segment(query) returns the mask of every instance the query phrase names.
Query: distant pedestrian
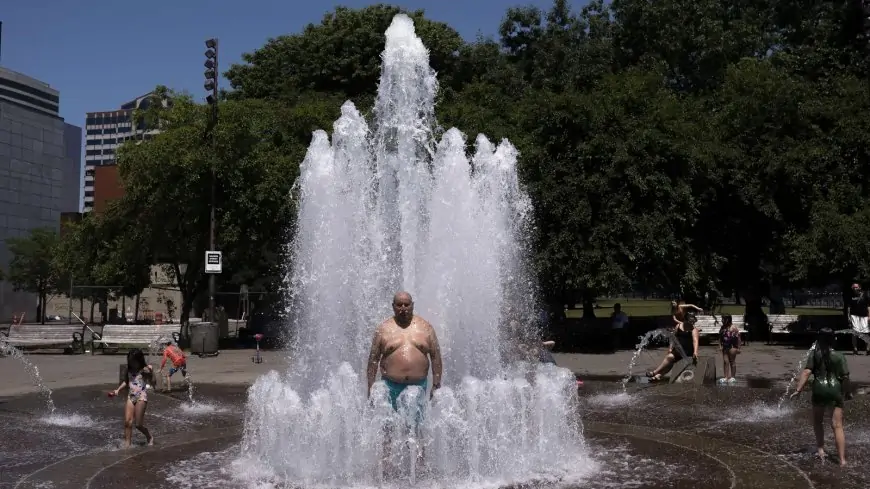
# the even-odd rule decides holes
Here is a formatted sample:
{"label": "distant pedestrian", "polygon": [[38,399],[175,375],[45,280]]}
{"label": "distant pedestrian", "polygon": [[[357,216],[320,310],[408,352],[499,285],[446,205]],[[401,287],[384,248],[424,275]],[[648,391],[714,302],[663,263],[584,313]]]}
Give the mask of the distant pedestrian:
{"label": "distant pedestrian", "polygon": [[[859,284],[855,283],[851,286],[852,294],[848,308],[849,310],[849,320],[850,326],[853,331],[852,339],[853,349],[853,354],[858,355],[859,335],[866,335],[870,334],[870,325],[868,325],[868,316],[870,316],[870,301],[867,294],[861,288]],[[870,356],[870,344],[863,338],[866,354]]]}
{"label": "distant pedestrian", "polygon": [[611,315],[611,329],[610,333],[611,337],[611,341],[614,351],[619,349],[621,345],[621,341],[624,334],[623,332],[629,323],[629,318],[627,314],[621,310],[621,303],[615,303],[613,307],[613,312]]}
{"label": "distant pedestrian", "polygon": [[813,425],[816,439],[818,456],[824,461],[826,457],[824,446],[824,416],[827,408],[832,408],[832,420],[831,424],[839,457],[840,466],[846,466],[844,423],[844,401],[850,398],[848,365],[844,355],[833,350],[834,332],[829,328],[823,328],[819,332],[815,347],[808,358],[806,366],[802,373],[796,389],[791,398],[797,397],[803,390],[812,374],[814,378],[812,386]]}

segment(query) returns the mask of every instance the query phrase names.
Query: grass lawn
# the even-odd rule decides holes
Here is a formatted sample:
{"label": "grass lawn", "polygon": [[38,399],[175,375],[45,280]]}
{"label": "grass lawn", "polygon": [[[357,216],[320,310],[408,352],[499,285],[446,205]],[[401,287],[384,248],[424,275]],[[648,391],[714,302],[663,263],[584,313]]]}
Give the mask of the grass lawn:
{"label": "grass lawn", "polygon": [[[600,308],[596,309],[596,317],[607,317],[612,311],[613,303],[620,303],[624,312],[630,317],[670,316],[670,302],[665,300],[620,299],[598,301]],[[786,308],[786,314],[805,315],[841,315],[843,310],[836,308],[822,308],[800,307],[798,308]],[[721,312],[734,315],[744,315],[744,305],[723,305]],[[567,318],[582,318],[582,309],[567,310]]]}

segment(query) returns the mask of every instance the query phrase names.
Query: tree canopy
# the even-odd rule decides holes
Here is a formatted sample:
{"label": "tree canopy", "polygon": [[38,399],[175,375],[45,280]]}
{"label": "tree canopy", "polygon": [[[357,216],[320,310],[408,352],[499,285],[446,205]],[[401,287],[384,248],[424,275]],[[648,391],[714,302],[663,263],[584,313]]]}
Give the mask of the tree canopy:
{"label": "tree canopy", "polygon": [[[859,2],[676,0],[595,0],[575,11],[566,0],[555,0],[548,10],[525,5],[507,10],[493,37],[465,40],[448,24],[427,19],[423,11],[408,12],[429,52],[441,85],[437,113],[440,125],[512,140],[521,152],[520,172],[535,206],[535,263],[547,300],[554,302],[636,289],[689,296],[749,290],[764,296],[772,286],[815,287],[870,277],[870,245],[865,232],[870,221],[870,93],[867,89],[870,32]],[[294,213],[291,189],[313,130],[330,127],[348,97],[366,112],[377,88],[385,31],[399,7],[380,4],[360,9],[337,8],[300,32],[272,39],[225,72],[232,86],[219,103],[219,123],[211,128],[207,107],[163,87],[157,94],[167,102],[139,115],[163,132],[148,141],[125,144],[118,156],[126,194],[102,219],[83,223],[70,251],[96,239],[105,251],[79,254],[73,267],[100,283],[117,282],[128,293],[145,283],[141,270],[151,263],[171,263],[185,297],[184,318],[204,291],[203,254],[207,247],[211,170],[215,171],[218,247],[226,257],[222,285],[278,284]]]}

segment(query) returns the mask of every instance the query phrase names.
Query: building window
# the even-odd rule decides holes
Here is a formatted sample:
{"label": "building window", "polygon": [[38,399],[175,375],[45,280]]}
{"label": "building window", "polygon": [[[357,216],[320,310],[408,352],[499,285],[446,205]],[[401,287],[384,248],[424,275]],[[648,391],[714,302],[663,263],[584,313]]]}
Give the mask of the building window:
{"label": "building window", "polygon": [[86,156],[91,156],[98,155],[100,154],[100,150],[96,149],[94,150],[87,150],[86,152]]}
{"label": "building window", "polygon": [[87,190],[84,192],[84,196],[87,197],[93,197],[94,195],[94,191],[92,190]]}
{"label": "building window", "polygon": [[101,135],[102,133],[102,129],[88,129],[87,131],[87,135]]}

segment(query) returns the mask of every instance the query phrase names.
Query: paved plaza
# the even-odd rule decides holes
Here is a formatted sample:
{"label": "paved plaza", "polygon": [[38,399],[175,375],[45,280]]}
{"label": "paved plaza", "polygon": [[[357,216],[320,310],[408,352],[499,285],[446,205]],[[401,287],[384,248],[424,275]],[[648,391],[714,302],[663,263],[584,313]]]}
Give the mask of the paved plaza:
{"label": "paved plaza", "polygon": [[[51,389],[114,383],[118,377],[118,366],[126,361],[125,356],[108,354],[63,355],[38,353],[25,355],[38,369],[47,387]],[[251,361],[253,350],[225,350],[215,357],[202,358],[189,356],[190,371],[197,383],[237,384],[252,383],[258,376],[273,369],[284,370],[288,363],[287,353],[282,351],[263,351],[264,363],[256,364]],[[745,347],[738,359],[738,377],[776,381],[787,381],[793,374],[798,363],[806,355],[806,350],[783,346],[771,346],[758,343]],[[553,354],[560,365],[573,371],[580,377],[615,377],[627,374],[627,368],[634,352],[623,350],[615,353],[595,354]],[[11,358],[0,358],[0,367],[3,373],[0,389],[0,396],[11,396],[38,391],[27,371]],[[854,383],[870,385],[870,357],[864,355],[854,356],[846,354]],[[663,348],[641,352],[633,374],[638,375],[658,365],[664,354]],[[721,372],[721,356],[715,347],[702,347],[702,354],[716,357],[717,369]],[[152,357],[149,361],[159,365],[160,357]]]}

